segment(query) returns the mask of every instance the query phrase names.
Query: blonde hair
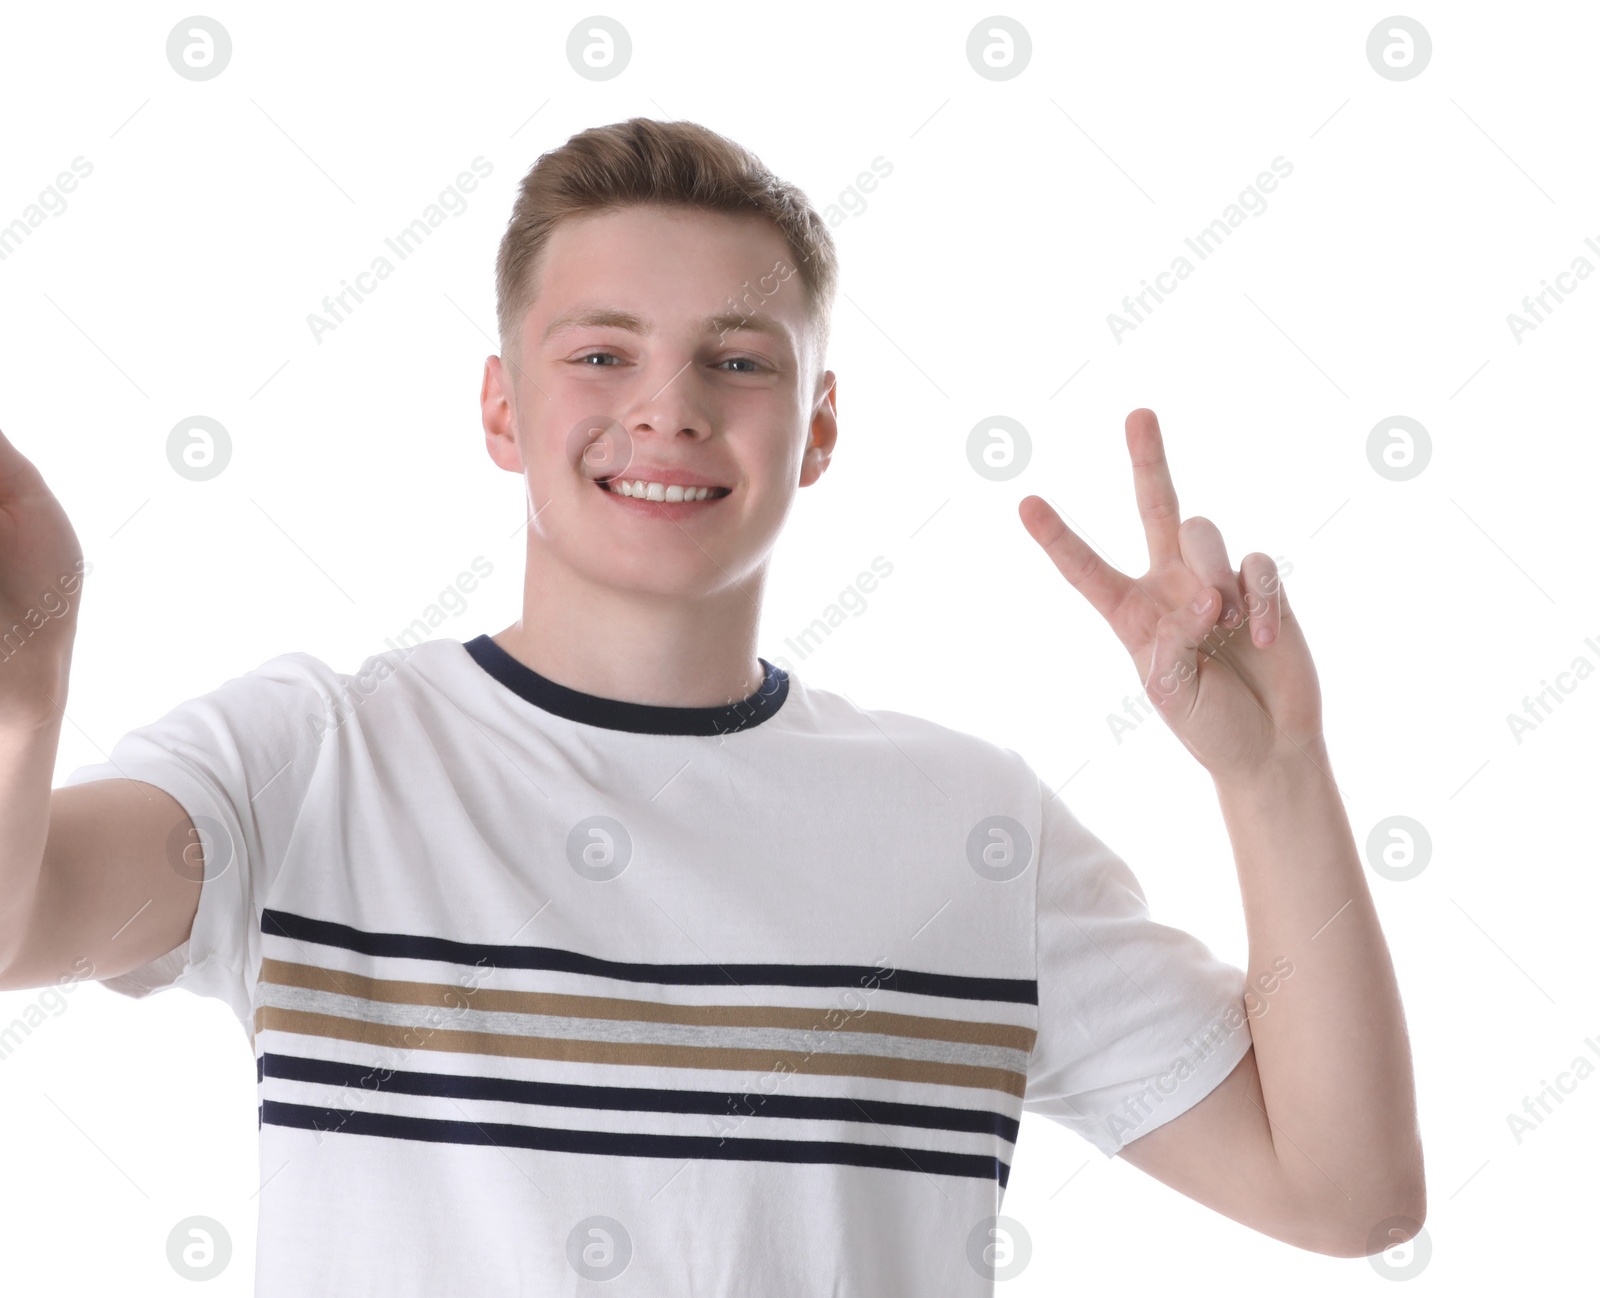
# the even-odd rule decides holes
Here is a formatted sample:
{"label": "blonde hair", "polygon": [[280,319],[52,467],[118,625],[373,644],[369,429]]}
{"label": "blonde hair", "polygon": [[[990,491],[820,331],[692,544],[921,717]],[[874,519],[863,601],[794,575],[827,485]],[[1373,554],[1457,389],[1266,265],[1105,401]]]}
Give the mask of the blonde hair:
{"label": "blonde hair", "polygon": [[687,121],[667,122],[638,118],[588,129],[541,155],[523,179],[496,258],[497,318],[503,357],[519,345],[520,325],[538,294],[539,261],[555,229],[564,220],[640,204],[680,207],[730,214],[753,214],[769,219],[787,241],[805,296],[806,315],[815,341],[814,360],[819,373],[826,350],[838,275],[837,251],[825,223],[798,187],[778,179],[747,149],[706,127]]}

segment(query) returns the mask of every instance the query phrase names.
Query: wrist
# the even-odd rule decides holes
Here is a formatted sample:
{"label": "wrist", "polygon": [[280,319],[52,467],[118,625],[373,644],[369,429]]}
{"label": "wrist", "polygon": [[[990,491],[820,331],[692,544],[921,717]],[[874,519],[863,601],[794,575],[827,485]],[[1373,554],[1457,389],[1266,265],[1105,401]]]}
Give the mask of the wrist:
{"label": "wrist", "polygon": [[1325,739],[1319,734],[1307,740],[1295,741],[1285,739],[1265,758],[1247,769],[1212,773],[1213,782],[1219,796],[1224,802],[1257,800],[1263,796],[1274,799],[1292,796],[1313,789],[1328,788],[1336,791]]}

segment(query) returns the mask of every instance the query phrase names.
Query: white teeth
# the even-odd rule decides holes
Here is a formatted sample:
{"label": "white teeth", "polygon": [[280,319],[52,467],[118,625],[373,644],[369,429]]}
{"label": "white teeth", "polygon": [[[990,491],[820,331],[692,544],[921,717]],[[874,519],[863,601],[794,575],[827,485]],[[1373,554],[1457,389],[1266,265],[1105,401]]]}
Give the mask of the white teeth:
{"label": "white teeth", "polygon": [[714,489],[707,487],[686,488],[679,485],[669,485],[641,480],[612,479],[606,485],[612,492],[633,498],[670,502],[696,501],[706,499]]}

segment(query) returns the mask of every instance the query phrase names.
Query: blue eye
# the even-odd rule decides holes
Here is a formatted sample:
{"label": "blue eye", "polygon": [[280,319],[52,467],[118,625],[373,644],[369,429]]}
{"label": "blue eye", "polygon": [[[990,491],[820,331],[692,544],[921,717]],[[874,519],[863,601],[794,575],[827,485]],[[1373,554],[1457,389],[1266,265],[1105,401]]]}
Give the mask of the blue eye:
{"label": "blue eye", "polygon": [[[752,368],[729,372],[750,373],[757,373],[765,368],[760,361],[749,357],[734,357],[718,363],[718,367],[734,364],[743,364]],[[615,353],[597,351],[574,358],[574,363],[580,365],[603,358],[609,358],[620,363],[620,359]],[[589,368],[611,368],[615,366],[594,364]]]}

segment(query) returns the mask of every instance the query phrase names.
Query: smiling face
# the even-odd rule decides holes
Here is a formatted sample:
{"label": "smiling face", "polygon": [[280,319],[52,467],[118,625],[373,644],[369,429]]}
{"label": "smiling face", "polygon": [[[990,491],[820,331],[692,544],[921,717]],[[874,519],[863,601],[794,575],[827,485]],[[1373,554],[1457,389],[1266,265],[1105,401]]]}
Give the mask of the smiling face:
{"label": "smiling face", "polygon": [[[833,373],[820,373],[794,258],[779,230],[760,217],[671,208],[635,206],[564,222],[554,231],[539,262],[539,293],[523,321],[514,366],[491,356],[484,371],[483,414],[490,456],[505,470],[526,473],[530,506],[530,547],[593,584],[665,596],[703,597],[729,590],[765,565],[798,489],[821,476],[836,437]],[[598,484],[612,477],[713,485],[731,490],[706,501],[632,499]]]}

